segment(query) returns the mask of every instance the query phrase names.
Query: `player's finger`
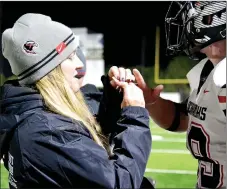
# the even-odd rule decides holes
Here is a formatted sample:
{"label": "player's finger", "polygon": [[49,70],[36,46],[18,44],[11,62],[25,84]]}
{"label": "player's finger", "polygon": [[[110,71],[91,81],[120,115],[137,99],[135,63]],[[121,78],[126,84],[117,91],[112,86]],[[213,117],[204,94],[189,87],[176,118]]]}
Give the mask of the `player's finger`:
{"label": "player's finger", "polygon": [[163,91],[164,87],[163,85],[158,85],[158,86],[154,88],[153,93],[154,95],[159,96],[162,91]]}
{"label": "player's finger", "polygon": [[116,85],[120,88],[125,88],[128,84],[125,82],[123,82],[118,80],[114,77],[112,77],[112,78]]}
{"label": "player's finger", "polygon": [[135,79],[138,85],[141,89],[145,89],[147,86],[142,76],[138,70],[137,69],[133,69],[133,73],[135,77]]}

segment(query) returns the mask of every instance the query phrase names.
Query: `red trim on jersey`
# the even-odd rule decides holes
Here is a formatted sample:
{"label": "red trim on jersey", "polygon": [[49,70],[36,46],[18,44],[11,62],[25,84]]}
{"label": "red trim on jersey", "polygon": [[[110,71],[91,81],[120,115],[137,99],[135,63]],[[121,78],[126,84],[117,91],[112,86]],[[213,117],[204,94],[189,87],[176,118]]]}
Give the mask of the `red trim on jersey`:
{"label": "red trim on jersey", "polygon": [[[192,120],[190,125],[192,126],[201,128],[205,135],[206,138],[207,136],[207,146],[206,148],[208,153],[208,157],[211,159],[210,155],[210,151],[209,147],[210,143],[210,137],[201,124],[197,123],[193,121]],[[224,173],[224,168],[222,164],[221,166],[219,162],[219,161],[212,159],[214,162],[220,165],[220,176],[219,184],[217,188],[218,188],[222,187],[224,182],[223,183]],[[201,167],[205,168],[204,169],[204,172],[206,167],[205,165],[201,163],[199,166],[198,184],[200,186],[198,187],[205,188],[201,186]],[[221,97],[225,97],[225,101],[226,101],[226,97],[224,96]]]}
{"label": "red trim on jersey", "polygon": [[226,96],[218,96],[219,102],[220,103],[226,103]]}
{"label": "red trim on jersey", "polygon": [[210,151],[209,147],[210,143],[210,137],[201,124],[197,123],[193,121],[190,123],[194,125],[194,127],[198,127],[201,128],[204,133],[206,138],[207,138],[207,141],[206,150],[208,154],[208,158],[212,158],[210,156]]}
{"label": "red trim on jersey", "polygon": [[221,165],[220,174],[221,175],[219,183],[220,182],[221,182],[218,186],[217,188],[219,188],[223,186],[223,180],[224,174],[223,165]]}

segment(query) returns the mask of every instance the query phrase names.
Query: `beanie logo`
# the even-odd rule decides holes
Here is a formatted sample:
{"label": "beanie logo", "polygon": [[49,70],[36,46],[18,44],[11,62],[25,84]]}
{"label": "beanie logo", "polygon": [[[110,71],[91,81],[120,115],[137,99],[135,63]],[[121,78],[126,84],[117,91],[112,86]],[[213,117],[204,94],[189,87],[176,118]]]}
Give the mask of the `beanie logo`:
{"label": "beanie logo", "polygon": [[35,54],[37,53],[34,51],[34,47],[38,47],[38,44],[36,42],[32,41],[28,41],[23,45],[23,49],[24,49],[26,53]]}
{"label": "beanie logo", "polygon": [[63,42],[61,42],[56,48],[56,50],[59,54],[66,48],[66,44]]}

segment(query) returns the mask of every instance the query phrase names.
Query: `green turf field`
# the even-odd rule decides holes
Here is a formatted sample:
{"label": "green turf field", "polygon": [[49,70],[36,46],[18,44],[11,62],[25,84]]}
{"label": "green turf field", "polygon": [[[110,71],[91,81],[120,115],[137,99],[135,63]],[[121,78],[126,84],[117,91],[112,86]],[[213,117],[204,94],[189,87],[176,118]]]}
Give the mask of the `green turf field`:
{"label": "green turf field", "polygon": [[149,176],[156,180],[156,188],[195,188],[196,179],[197,179],[196,173],[197,169],[197,160],[193,159],[186,147],[185,136],[186,138],[186,133],[174,133],[166,131],[160,128],[151,122],[151,130],[153,139],[153,143],[151,152],[149,160],[147,166],[147,170],[145,174],[147,176]]}
{"label": "green turf field", "polygon": [[[159,128],[151,123],[151,128],[153,140],[151,155],[147,165],[147,169],[145,175],[152,178],[156,180],[156,188],[195,188],[196,179],[197,161],[193,159],[186,149],[185,138],[185,133],[180,134],[178,133],[172,133]],[[2,164],[1,169],[1,188],[8,188],[7,172],[5,170]]]}

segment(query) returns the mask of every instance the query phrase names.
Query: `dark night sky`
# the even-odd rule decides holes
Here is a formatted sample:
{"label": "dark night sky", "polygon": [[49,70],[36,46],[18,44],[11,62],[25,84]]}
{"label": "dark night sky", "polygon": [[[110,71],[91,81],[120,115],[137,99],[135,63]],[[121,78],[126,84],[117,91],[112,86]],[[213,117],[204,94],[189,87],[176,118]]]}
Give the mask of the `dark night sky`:
{"label": "dark night sky", "polygon": [[146,1],[142,2],[128,1],[124,2],[120,1],[111,2],[107,1],[94,2],[94,1],[56,2],[53,1],[49,2],[2,2],[2,23],[1,28],[2,32],[7,28],[12,27],[14,22],[22,15],[29,12],[45,14],[51,16],[52,19],[61,22],[70,27],[86,27],[96,32],[100,32],[104,34],[104,56],[106,65],[129,66],[134,66],[141,63],[141,43],[143,35],[146,39],[146,58],[145,56],[146,65],[152,65],[154,62],[154,49],[155,29],[156,25],[161,26],[161,48],[162,62],[165,62],[164,49],[165,48],[164,19],[168,6],[170,2],[150,2]]}

